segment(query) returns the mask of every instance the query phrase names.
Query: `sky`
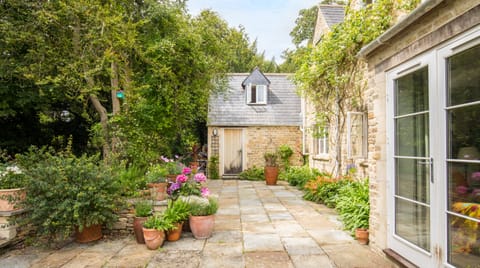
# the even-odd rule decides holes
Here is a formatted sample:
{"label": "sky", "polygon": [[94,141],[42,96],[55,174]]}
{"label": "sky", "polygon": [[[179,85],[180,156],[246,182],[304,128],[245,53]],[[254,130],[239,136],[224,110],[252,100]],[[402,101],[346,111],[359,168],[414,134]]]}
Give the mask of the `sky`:
{"label": "sky", "polygon": [[282,63],[281,53],[288,48],[294,49],[289,33],[295,27],[295,21],[298,16],[298,12],[302,9],[309,8],[319,3],[321,0],[187,0],[187,7],[191,15],[198,15],[201,10],[208,9],[215,11],[232,27],[238,28],[239,25],[243,25],[251,43],[257,38],[257,48],[260,53],[265,51],[265,57],[268,61],[274,56],[277,63]]}

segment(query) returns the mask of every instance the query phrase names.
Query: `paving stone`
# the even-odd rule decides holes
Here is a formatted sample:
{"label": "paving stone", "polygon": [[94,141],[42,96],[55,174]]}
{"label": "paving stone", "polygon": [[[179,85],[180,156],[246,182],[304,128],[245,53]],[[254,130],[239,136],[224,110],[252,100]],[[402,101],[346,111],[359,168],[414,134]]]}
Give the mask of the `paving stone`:
{"label": "paving stone", "polygon": [[[39,267],[37,268],[50,267],[60,267],[64,265],[68,262],[75,258],[78,255],[82,253],[85,249],[86,248],[74,248],[68,247],[70,248],[64,248],[57,251],[53,254],[51,254],[43,258],[38,261],[33,263],[31,266],[32,268]],[[16,266],[11,266],[14,267]]]}
{"label": "paving stone", "polygon": [[271,221],[290,221],[294,220],[293,216],[288,212],[269,212],[268,214]]}
{"label": "paving stone", "polygon": [[146,267],[148,268],[167,267],[172,268],[170,267],[181,268],[195,268],[199,267],[202,257],[200,251],[177,250],[175,251],[158,251],[154,256]]}
{"label": "paving stone", "polygon": [[247,222],[260,223],[270,222],[270,220],[267,214],[261,213],[257,214],[251,214],[241,215],[241,222],[243,223]]}
{"label": "paving stone", "polygon": [[[297,255],[291,256],[291,259],[295,267],[308,268],[332,268],[336,267],[331,261],[327,255],[323,254],[321,255]],[[371,266],[374,267],[376,266]]]}
{"label": "paving stone", "polygon": [[264,233],[276,234],[276,230],[271,222],[242,222],[242,229],[244,233],[253,233],[266,234]]}
{"label": "paving stone", "polygon": [[237,231],[241,230],[241,225],[240,216],[238,215],[216,215],[215,220],[214,232],[215,231]]}
{"label": "paving stone", "polygon": [[353,238],[348,234],[341,230],[332,230],[327,229],[325,230],[309,230],[307,231],[311,236],[319,245],[324,246],[322,245],[337,244],[346,244],[355,242]]}
{"label": "paving stone", "polygon": [[239,231],[215,231],[212,235],[207,241],[207,244],[212,243],[241,243],[242,241],[242,233]]}
{"label": "paving stone", "polygon": [[163,246],[163,249],[168,251],[173,250],[175,250],[200,251],[204,248],[206,241],[205,239],[199,240],[195,239],[192,234],[193,233],[187,232],[182,232],[182,235],[180,239],[172,242],[166,241]]}
{"label": "paving stone", "polygon": [[251,252],[245,253],[245,267],[250,268],[248,267],[263,268],[293,268],[294,266],[289,257],[287,253],[282,251],[272,252],[265,252],[259,251],[261,252]]}
{"label": "paving stone", "polygon": [[144,244],[131,244],[126,246],[112,258],[109,261],[104,267],[145,267],[156,253],[156,251],[152,250],[147,250],[146,245]]}
{"label": "paving stone", "polygon": [[349,267],[368,268],[373,267],[392,268],[397,267],[389,261],[383,257],[378,255],[374,252],[370,250],[368,246],[361,245],[357,243],[352,243],[348,244],[343,244],[322,246],[324,250],[334,264],[339,268],[351,268]]}
{"label": "paving stone", "polygon": [[243,268],[245,267],[245,263],[244,259],[242,255],[238,256],[226,256],[211,255],[207,256],[202,256],[201,262],[199,267],[202,268]]}
{"label": "paving stone", "polygon": [[279,236],[276,234],[244,233],[244,249],[246,252],[259,251],[284,251],[283,245],[281,241]]}
{"label": "paving stone", "polygon": [[241,206],[240,209],[241,214],[252,214],[254,215],[260,213],[265,213],[265,211],[263,207],[261,206]]}
{"label": "paving stone", "polygon": [[276,221],[272,223],[274,224],[275,232],[281,237],[305,237],[310,235],[303,229],[301,225],[300,225],[295,221]]}
{"label": "paving stone", "polygon": [[320,247],[312,238],[308,237],[298,237],[294,238],[283,238],[281,239],[287,251],[290,256],[299,255],[317,255],[324,254],[324,252]]}
{"label": "paving stone", "polygon": [[278,203],[266,203],[265,202],[264,207],[267,212],[276,211],[287,211],[287,210],[282,204]]}
{"label": "paving stone", "polygon": [[205,247],[202,253],[205,256],[222,256],[226,257],[231,256],[241,257],[243,252],[243,246],[242,242],[230,243],[212,243],[208,242]]}

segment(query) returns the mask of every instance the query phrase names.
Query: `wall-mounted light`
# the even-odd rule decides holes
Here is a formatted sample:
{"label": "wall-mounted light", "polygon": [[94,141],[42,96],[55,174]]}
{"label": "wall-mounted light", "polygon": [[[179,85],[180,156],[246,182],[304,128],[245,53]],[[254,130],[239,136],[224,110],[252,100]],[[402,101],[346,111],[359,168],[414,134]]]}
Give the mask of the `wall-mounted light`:
{"label": "wall-mounted light", "polygon": [[213,134],[213,136],[217,136],[218,134],[218,129],[216,128],[214,128],[212,132]]}

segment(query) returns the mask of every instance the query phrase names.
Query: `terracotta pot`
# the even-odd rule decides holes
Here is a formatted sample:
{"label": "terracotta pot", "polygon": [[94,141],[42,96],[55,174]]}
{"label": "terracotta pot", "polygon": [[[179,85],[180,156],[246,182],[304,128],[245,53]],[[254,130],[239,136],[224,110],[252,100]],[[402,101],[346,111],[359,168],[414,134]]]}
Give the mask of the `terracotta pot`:
{"label": "terracotta pot", "polygon": [[142,228],[143,232],[145,243],[148,249],[152,250],[156,250],[157,249],[164,243],[165,237],[165,233],[164,231],[160,231],[156,229],[150,229]]}
{"label": "terracotta pot", "polygon": [[136,217],[134,218],[133,227],[135,236],[137,243],[141,244],[145,244],[145,242],[143,232],[143,224],[147,219],[147,217]]}
{"label": "terracotta pot", "polygon": [[196,239],[205,239],[210,237],[213,231],[215,223],[215,215],[209,215],[207,216],[189,216],[190,228],[192,232],[192,233]]}
{"label": "terracotta pot", "polygon": [[80,232],[77,226],[75,233],[75,238],[76,242],[82,243],[86,243],[98,240],[102,238],[102,226],[99,224],[95,224],[97,225],[93,225],[86,227],[85,226],[81,232]]}
{"label": "terracotta pot", "polygon": [[0,192],[0,211],[13,211],[17,210],[22,209],[18,204],[24,200],[25,200],[26,196],[26,191],[22,188],[15,188],[13,189],[1,189]]}
{"label": "terracotta pot", "polygon": [[362,228],[357,228],[355,231],[355,236],[357,240],[360,244],[364,245],[368,244],[369,240],[369,233],[368,229]]}
{"label": "terracotta pot", "polygon": [[267,167],[264,167],[264,171],[266,183],[268,185],[275,185],[277,184],[278,172],[279,174],[278,167],[265,166]]}
{"label": "terracotta pot", "polygon": [[166,190],[167,188],[167,183],[165,182],[162,182],[158,183],[150,183],[146,185],[150,188],[151,194],[152,199],[159,201],[165,200],[167,196]]}
{"label": "terracotta pot", "polygon": [[176,241],[180,239],[182,231],[183,223],[184,222],[180,222],[175,224],[175,229],[171,230],[170,229],[167,233],[167,240],[170,241]]}

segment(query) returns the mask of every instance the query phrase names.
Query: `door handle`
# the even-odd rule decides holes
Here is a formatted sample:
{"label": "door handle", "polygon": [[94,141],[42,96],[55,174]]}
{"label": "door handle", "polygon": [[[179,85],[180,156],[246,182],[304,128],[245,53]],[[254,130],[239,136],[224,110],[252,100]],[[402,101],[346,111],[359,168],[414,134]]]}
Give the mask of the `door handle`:
{"label": "door handle", "polygon": [[433,173],[434,164],[433,166],[434,162],[433,157],[430,157],[428,160],[424,161],[418,161],[417,164],[420,165],[429,165],[430,171],[430,179],[431,183],[434,183],[434,171]]}

